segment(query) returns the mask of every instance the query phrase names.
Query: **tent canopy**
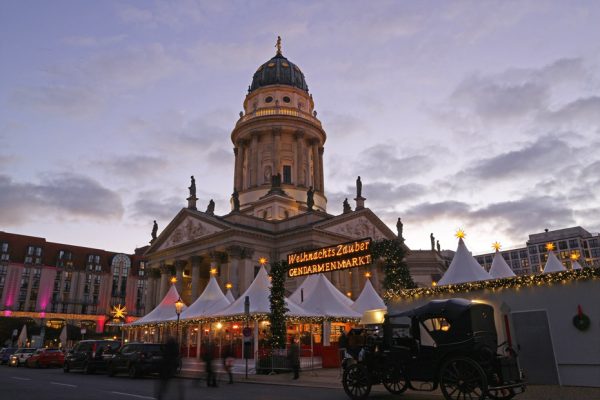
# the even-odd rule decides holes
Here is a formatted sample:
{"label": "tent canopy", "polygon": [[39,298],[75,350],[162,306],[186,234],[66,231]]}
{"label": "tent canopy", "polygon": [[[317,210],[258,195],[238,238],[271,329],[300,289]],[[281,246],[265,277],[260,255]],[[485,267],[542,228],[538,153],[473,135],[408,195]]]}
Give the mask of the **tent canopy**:
{"label": "tent canopy", "polygon": [[235,301],[235,297],[233,295],[230,288],[229,290],[228,288],[226,295],[225,293],[225,297],[230,301],[230,304],[234,302]]}
{"label": "tent canopy", "polygon": [[[215,315],[223,317],[237,315],[244,315],[245,307],[245,298],[248,297],[250,305],[249,310],[249,314],[265,314],[270,313],[270,302],[269,297],[270,293],[271,283],[265,268],[261,267],[253,282],[242,295],[227,307]],[[287,309],[289,310],[285,315],[294,316],[309,316],[303,309],[303,308],[285,298]]]}
{"label": "tent canopy", "polygon": [[[316,286],[321,276],[325,276],[322,274],[314,274],[307,277],[302,283],[294,292],[289,298],[291,300],[297,304],[302,304],[308,297],[312,296]],[[347,305],[350,306],[354,303],[350,298],[346,296],[331,284],[327,278],[325,278],[329,284],[334,290],[330,290],[332,295],[334,295],[338,300]]]}
{"label": "tent canopy", "polygon": [[352,305],[351,308],[362,315],[365,311],[369,310],[380,309],[387,309],[386,305],[380,296],[378,295],[370,281],[368,278],[362,291],[359,296]]}
{"label": "tent canopy", "polygon": [[549,251],[548,254],[548,258],[544,268],[543,273],[549,273],[556,272],[565,271],[566,269],[563,265],[557,258],[553,251]]}
{"label": "tent canopy", "polygon": [[304,293],[304,301],[299,305],[310,315],[316,317],[353,318],[360,318],[363,314],[354,310],[344,301],[340,299],[339,295],[344,295],[322,274],[318,274],[316,282],[312,291],[308,295]]}
{"label": "tent canopy", "polygon": [[440,285],[458,284],[468,282],[488,280],[492,278],[474,258],[468,250],[462,238],[459,238],[458,248],[448,269],[438,283]]}
{"label": "tent canopy", "polygon": [[[164,322],[171,319],[176,316],[175,302],[181,298],[174,284],[172,286],[159,304],[149,313],[128,325],[132,326],[148,324],[149,323],[155,323]],[[184,312],[187,307],[184,305],[183,308]]]}
{"label": "tent canopy", "polygon": [[516,276],[512,270],[506,262],[504,258],[497,249],[489,272],[492,278],[505,278],[512,277]]}
{"label": "tent canopy", "polygon": [[211,317],[231,304],[228,298],[223,293],[218,284],[215,277],[211,276],[207,285],[203,292],[181,315],[181,319],[190,319]]}

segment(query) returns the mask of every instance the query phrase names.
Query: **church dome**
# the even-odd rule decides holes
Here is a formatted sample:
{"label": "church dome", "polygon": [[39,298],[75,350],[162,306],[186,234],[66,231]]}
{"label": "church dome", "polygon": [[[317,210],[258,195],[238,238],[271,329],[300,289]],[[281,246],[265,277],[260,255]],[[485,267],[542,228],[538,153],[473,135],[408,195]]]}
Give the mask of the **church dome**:
{"label": "church dome", "polygon": [[278,51],[276,55],[268,61],[260,66],[255,73],[251,84],[248,91],[250,92],[269,85],[289,85],[308,92],[308,88],[303,74],[297,65],[291,62]]}

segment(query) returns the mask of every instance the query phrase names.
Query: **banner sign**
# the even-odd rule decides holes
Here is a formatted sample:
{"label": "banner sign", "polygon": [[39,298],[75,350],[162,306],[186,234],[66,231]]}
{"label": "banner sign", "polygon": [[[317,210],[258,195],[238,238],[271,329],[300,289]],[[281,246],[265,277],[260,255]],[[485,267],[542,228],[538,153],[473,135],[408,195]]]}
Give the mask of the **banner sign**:
{"label": "banner sign", "polygon": [[369,265],[372,261],[371,248],[371,237],[354,241],[321,248],[314,250],[288,254],[288,277],[295,277],[339,270]]}

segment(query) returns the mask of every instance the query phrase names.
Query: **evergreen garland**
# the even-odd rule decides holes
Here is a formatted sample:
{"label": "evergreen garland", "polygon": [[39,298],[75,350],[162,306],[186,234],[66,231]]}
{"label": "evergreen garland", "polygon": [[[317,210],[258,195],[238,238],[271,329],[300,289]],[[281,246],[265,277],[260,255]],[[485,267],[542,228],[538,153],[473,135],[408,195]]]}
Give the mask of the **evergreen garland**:
{"label": "evergreen garland", "polygon": [[404,260],[406,253],[404,248],[399,240],[382,239],[377,241],[372,241],[372,255],[374,261],[381,258],[384,260],[384,271],[385,275],[383,285],[385,290],[395,290],[416,288],[416,285],[411,276],[406,263]]}
{"label": "evergreen garland", "polygon": [[271,264],[271,292],[269,297],[270,303],[270,309],[271,313],[269,315],[271,336],[270,341],[271,347],[284,349],[286,345],[286,319],[285,315],[288,310],[285,304],[285,282],[288,266],[286,261],[280,261]]}

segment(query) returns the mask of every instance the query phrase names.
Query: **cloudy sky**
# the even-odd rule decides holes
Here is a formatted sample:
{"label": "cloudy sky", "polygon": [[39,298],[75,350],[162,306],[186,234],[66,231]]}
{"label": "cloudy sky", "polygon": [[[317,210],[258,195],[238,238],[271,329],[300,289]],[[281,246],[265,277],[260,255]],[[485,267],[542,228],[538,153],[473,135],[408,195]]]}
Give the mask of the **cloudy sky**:
{"label": "cloudy sky", "polygon": [[126,252],[148,243],[154,218],[162,229],[186,202],[190,175],[195,174],[202,210],[212,197],[218,214],[228,213],[233,177],[233,154],[230,136],[255,69],[274,55],[277,34],[283,37],[283,53],[303,70],[328,137],[325,148],[325,179],[329,213],[340,214],[344,197],[353,198],[355,177],[361,174],[367,203],[394,231],[396,218],[402,216],[408,245],[412,248],[429,248],[429,232],[433,232],[445,248],[456,248],[455,230],[461,226],[467,233],[467,244],[474,253],[491,251],[490,244],[497,239],[507,248],[523,244],[530,233],[579,225],[593,232],[600,232],[600,2],[492,1],[291,2],[273,1],[55,1],[0,1],[0,230],[44,237],[48,240]]}

